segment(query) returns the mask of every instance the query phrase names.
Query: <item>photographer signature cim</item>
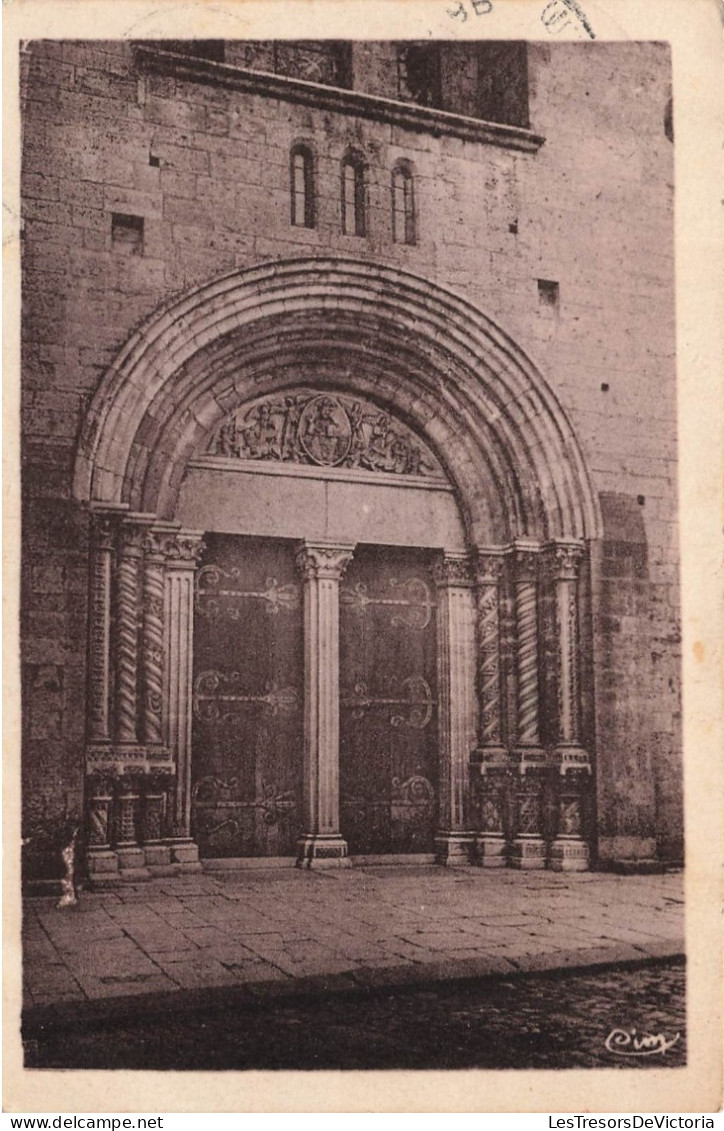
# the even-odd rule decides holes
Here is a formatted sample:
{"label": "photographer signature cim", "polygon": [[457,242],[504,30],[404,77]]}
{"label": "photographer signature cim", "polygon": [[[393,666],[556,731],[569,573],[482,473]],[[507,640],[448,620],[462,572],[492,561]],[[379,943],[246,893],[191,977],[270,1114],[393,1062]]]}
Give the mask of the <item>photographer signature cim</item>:
{"label": "photographer signature cim", "polygon": [[664,1054],[680,1040],[680,1032],[668,1038],[662,1033],[652,1034],[645,1033],[639,1034],[635,1028],[628,1030],[615,1028],[609,1034],[605,1042],[605,1048],[613,1054],[625,1056],[647,1056],[659,1054]]}

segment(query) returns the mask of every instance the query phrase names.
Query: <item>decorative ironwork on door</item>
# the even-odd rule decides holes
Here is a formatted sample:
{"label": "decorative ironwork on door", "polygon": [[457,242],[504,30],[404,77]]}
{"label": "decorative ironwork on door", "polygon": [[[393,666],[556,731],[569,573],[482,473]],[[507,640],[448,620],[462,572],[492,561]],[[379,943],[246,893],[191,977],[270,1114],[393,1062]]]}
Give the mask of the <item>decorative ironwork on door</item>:
{"label": "decorative ironwork on door", "polygon": [[293,542],[209,534],[203,565],[196,576],[193,705],[192,827],[202,856],[247,856],[294,855],[302,817],[302,747],[303,661],[301,588],[295,572]]}
{"label": "decorative ironwork on door", "polygon": [[436,820],[438,784],[435,593],[431,575],[432,555],[426,551],[358,545],[340,591],[340,826],[352,854],[432,852]]}

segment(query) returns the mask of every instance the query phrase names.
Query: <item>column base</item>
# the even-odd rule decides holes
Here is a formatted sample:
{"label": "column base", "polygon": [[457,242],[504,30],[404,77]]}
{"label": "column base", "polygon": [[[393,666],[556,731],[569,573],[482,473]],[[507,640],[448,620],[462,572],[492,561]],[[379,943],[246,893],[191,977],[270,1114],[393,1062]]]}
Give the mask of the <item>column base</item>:
{"label": "column base", "polygon": [[109,847],[89,848],[87,859],[88,882],[94,890],[116,886],[121,883],[117,853]]}
{"label": "column base", "polygon": [[580,872],[589,870],[590,862],[589,848],[586,842],[578,839],[569,839],[560,837],[551,844],[548,862],[548,868],[553,871],[566,872]]}
{"label": "column base", "polygon": [[159,842],[144,844],[145,865],[152,876],[171,876],[176,874],[178,869],[171,859],[171,851],[168,845]]}
{"label": "column base", "polygon": [[475,857],[474,862],[477,866],[487,868],[498,868],[507,866],[507,845],[503,836],[489,835],[478,835],[475,840]]}
{"label": "column base", "polygon": [[546,846],[542,837],[532,837],[519,837],[515,839],[512,845],[509,858],[509,866],[521,870],[533,870],[544,869],[546,865]]}
{"label": "column base", "polygon": [[348,854],[347,842],[338,834],[320,834],[303,837],[298,842],[297,867],[326,866],[352,866]]}
{"label": "column base", "polygon": [[145,854],[143,849],[138,846],[119,847],[116,849],[121,880],[132,883],[150,880],[151,874],[145,865]]}
{"label": "column base", "polygon": [[474,834],[464,832],[443,832],[435,835],[435,850],[436,864],[443,866],[451,866],[470,865],[474,843]]}
{"label": "column base", "polygon": [[186,874],[199,873],[203,871],[202,865],[199,860],[198,845],[189,837],[185,838],[175,838],[168,841],[171,861],[175,874]]}

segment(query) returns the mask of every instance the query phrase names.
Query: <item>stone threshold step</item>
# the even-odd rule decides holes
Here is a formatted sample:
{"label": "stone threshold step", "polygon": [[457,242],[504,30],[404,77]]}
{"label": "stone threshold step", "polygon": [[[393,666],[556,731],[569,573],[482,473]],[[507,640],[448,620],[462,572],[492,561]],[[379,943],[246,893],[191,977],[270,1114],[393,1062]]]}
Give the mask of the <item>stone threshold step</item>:
{"label": "stone threshold step", "polygon": [[36,1034],[82,1025],[110,1026],[142,1016],[145,1021],[172,1015],[178,1018],[232,1008],[267,1008],[275,1002],[324,997],[337,994],[354,995],[421,989],[445,983],[484,982],[546,974],[565,975],[589,970],[646,968],[664,962],[686,963],[681,943],[656,941],[650,952],[622,943],[615,946],[524,955],[506,959],[503,955],[388,967],[362,966],[343,973],[292,978],[287,981],[268,981],[129,995],[84,1001],[60,1001],[56,1004],[32,1006],[22,1012],[22,1031],[24,1039],[32,1039]]}

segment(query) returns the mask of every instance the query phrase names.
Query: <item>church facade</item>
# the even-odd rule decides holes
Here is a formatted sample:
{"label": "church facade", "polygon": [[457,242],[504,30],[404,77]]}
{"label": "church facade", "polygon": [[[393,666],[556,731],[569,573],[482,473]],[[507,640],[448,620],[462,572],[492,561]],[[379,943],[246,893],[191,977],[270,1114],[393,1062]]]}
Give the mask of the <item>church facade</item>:
{"label": "church facade", "polygon": [[53,883],[63,845],[77,845],[77,868],[97,887],[252,860],[320,868],[372,857],[435,860],[442,865],[565,870],[666,868],[683,860],[673,284],[673,161],[668,50],[664,44],[585,44],[196,41],[32,42],[23,46],[22,628],[23,806],[29,884]]}

